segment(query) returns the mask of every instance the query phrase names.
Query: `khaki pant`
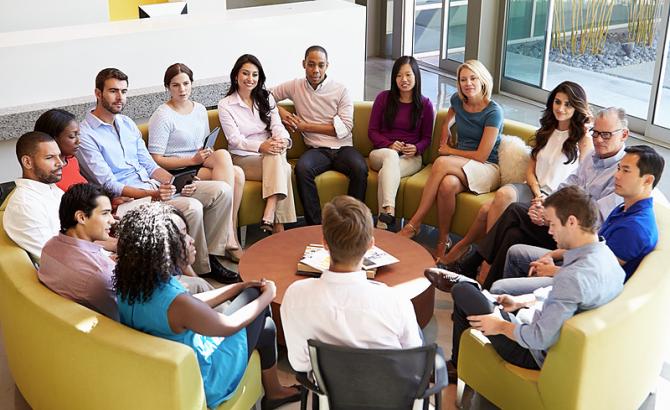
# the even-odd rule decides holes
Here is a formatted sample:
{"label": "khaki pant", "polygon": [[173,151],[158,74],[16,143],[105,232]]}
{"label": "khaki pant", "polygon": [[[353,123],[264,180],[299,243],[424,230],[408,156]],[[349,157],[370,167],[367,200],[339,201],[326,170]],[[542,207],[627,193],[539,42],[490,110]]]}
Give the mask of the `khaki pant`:
{"label": "khaki pant", "polygon": [[231,187],[223,181],[196,181],[196,190],[191,197],[177,196],[167,202],[184,213],[190,236],[194,238],[197,255],[192,267],[200,275],[211,271],[209,263],[209,254],[224,256],[232,219],[231,214],[233,209],[232,202],[233,195]]}
{"label": "khaki pant", "polygon": [[246,156],[232,155],[233,164],[239,166],[243,169],[246,180],[257,181],[262,182],[262,197],[265,199],[273,195],[279,195],[275,213],[274,223],[291,223],[297,220],[294,202],[291,175],[291,165],[287,162],[285,154],[277,155],[265,155],[263,154]]}
{"label": "khaki pant", "polygon": [[370,168],[378,172],[378,190],[377,194],[378,198],[379,212],[383,212],[383,207],[395,207],[395,201],[401,178],[407,176],[414,174],[420,170],[422,165],[422,157],[419,155],[408,157],[404,155],[400,156],[396,151],[388,148],[382,148],[371,151],[369,155],[370,164]]}

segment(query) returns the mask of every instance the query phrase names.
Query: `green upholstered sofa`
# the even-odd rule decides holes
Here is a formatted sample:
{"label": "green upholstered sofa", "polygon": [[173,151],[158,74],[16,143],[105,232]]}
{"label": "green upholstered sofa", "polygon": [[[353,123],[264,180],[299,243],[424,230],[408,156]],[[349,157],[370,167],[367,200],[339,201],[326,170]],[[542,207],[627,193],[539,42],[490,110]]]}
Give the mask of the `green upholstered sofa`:
{"label": "green upholstered sofa", "polygon": [[[5,349],[12,377],[26,401],[36,410],[144,409],[177,410],[206,409],[205,397],[196,356],[188,346],[145,334],[125,326],[98,313],[54,293],[39,282],[36,271],[27,253],[16,245],[6,234],[2,225],[5,204],[0,207],[0,321]],[[255,405],[262,396],[260,360],[257,352],[254,352],[239,387],[231,399],[219,406],[217,410],[247,410]]]}
{"label": "green upholstered sofa", "polygon": [[[437,148],[443,122],[446,117],[447,110],[441,110],[437,113],[431,146],[423,155],[424,168],[415,175],[402,178],[396,198],[396,216],[410,218],[417,208],[423,187],[430,172],[430,165],[437,156]],[[493,194],[476,195],[468,193],[458,194],[456,210],[453,219],[453,232],[464,235],[475,217],[482,203],[492,198]],[[263,205],[261,194],[261,183],[253,181],[246,181],[243,197],[238,217],[238,225],[243,226],[258,223],[262,217]],[[353,143],[357,150],[367,157],[373,148],[368,136],[368,126],[373,102],[355,102],[354,114]],[[315,178],[322,206],[336,195],[347,194],[348,178],[336,171],[328,171]],[[526,141],[531,139],[535,131],[533,126],[510,120],[505,120],[503,133],[510,135],[516,135]],[[365,202],[375,214],[378,210],[377,191],[378,173],[370,170],[368,176],[368,184]],[[293,144],[287,155],[288,161],[294,165],[302,153],[307,149],[300,133],[290,132]],[[208,116],[211,130],[220,125],[217,110],[208,110]],[[435,205],[423,222],[430,225],[436,225],[437,220]],[[302,216],[303,210],[297,193],[294,175],[294,194],[297,214]],[[217,142],[216,148],[227,148],[227,141],[222,135]],[[148,124],[140,124],[139,127],[146,141],[148,133]],[[293,112],[292,104],[282,104],[286,108]]]}
{"label": "green upholstered sofa", "polygon": [[656,249],[646,256],[619,296],[609,303],[597,309],[578,314],[567,321],[562,328],[558,342],[549,350],[543,368],[539,371],[524,369],[505,362],[495,351],[486,337],[478,331],[470,329],[462,335],[459,352],[459,393],[463,391],[463,381],[500,408],[524,410],[555,409],[591,410],[606,409],[637,409],[655,388],[670,345],[670,328],[667,324],[667,311],[670,298],[670,232],[662,227],[670,227],[670,208],[655,202],[655,213],[660,236]]}

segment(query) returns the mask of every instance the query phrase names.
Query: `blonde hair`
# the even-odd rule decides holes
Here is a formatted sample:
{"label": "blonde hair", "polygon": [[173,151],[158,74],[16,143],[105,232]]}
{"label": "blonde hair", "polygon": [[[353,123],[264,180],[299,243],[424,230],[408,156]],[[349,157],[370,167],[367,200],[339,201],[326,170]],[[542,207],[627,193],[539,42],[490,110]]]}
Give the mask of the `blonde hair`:
{"label": "blonde hair", "polygon": [[335,263],[354,263],[361,259],[370,246],[373,236],[373,225],[371,212],[365,204],[350,196],[342,195],[334,198],[324,206],[322,213],[322,227],[324,239],[329,249],[331,260]]}
{"label": "blonde hair", "polygon": [[466,68],[474,73],[476,77],[480,80],[482,87],[482,95],[487,100],[491,100],[493,85],[493,80],[492,76],[485,66],[479,60],[467,60],[457,68],[457,88],[459,97],[463,101],[467,101],[467,97],[464,96],[461,90],[460,79],[461,71]]}

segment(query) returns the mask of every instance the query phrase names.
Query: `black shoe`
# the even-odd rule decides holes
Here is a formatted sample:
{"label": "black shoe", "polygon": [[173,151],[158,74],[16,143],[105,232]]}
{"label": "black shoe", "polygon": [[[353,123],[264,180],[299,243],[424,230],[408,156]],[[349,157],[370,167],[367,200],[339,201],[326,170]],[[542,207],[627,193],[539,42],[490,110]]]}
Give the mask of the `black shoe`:
{"label": "black shoe", "polygon": [[380,213],[378,216],[378,220],[386,224],[387,226],[387,230],[393,229],[395,226],[396,220],[395,216],[394,216],[389,213]]}
{"label": "black shoe", "polygon": [[482,256],[478,253],[473,245],[469,245],[468,247],[461,257],[455,262],[448,264],[437,263],[438,268],[444,269],[475,279],[480,266],[484,260]]}
{"label": "black shoe", "polygon": [[298,383],[290,387],[298,389],[299,393],[284,398],[276,399],[268,399],[265,395],[261,400],[261,410],[272,410],[284,405],[285,404],[301,400],[303,386],[302,388]]}
{"label": "black shoe", "polygon": [[241,282],[243,281],[238,273],[228,269],[223,266],[214,255],[209,255],[209,259],[211,272],[200,276],[205,277],[211,278],[222,284],[231,284]]}
{"label": "black shoe", "polygon": [[259,224],[259,227],[261,231],[269,235],[273,234],[273,224],[270,222],[263,219],[262,218]]}
{"label": "black shoe", "polygon": [[427,268],[424,272],[424,276],[438,289],[444,292],[449,293],[455,284],[463,280],[464,275],[459,274],[445,270],[441,268]]}

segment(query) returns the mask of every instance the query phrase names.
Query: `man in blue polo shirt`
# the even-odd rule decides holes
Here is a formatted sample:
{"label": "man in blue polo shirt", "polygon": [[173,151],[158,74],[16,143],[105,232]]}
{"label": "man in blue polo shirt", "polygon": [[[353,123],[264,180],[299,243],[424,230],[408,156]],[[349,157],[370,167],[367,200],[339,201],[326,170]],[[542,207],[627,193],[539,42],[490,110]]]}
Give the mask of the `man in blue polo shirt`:
{"label": "man in blue polo shirt", "polygon": [[[606,241],[607,246],[612,250],[625,272],[627,281],[635,271],[643,258],[655,248],[658,238],[658,232],[653,207],[652,190],[660,180],[664,166],[664,160],[653,148],[643,145],[626,147],[624,156],[619,163],[614,178],[615,193],[623,198],[624,202],[613,210],[600,228],[599,233]],[[554,262],[561,260],[565,250],[559,249],[550,252],[546,249],[522,244],[512,246],[508,252],[503,279],[496,281],[491,288],[493,294],[511,294],[516,295],[529,293],[538,288],[549,286],[553,283],[553,277],[559,268]]]}

